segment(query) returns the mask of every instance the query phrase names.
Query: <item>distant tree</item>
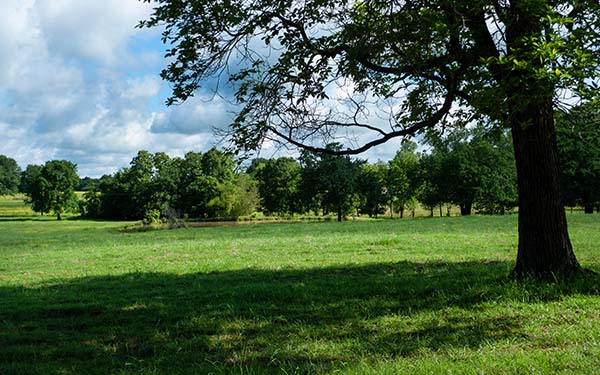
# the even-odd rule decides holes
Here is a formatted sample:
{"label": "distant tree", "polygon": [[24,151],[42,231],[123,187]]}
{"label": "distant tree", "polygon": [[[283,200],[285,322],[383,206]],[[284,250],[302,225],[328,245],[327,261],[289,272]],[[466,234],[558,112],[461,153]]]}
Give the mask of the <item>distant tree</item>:
{"label": "distant tree", "polygon": [[57,218],[57,220],[61,220],[61,214],[70,209],[75,208],[77,199],[74,193],[74,188],[79,182],[76,165],[69,161],[65,160],[53,160],[45,163],[37,175],[37,167],[27,167],[26,174],[27,195],[34,211],[44,213],[53,211]]}
{"label": "distant tree", "polygon": [[177,197],[178,189],[178,185],[181,179],[179,170],[180,162],[177,158],[171,159],[165,152],[158,152],[153,155],[153,168],[151,186],[150,188],[151,192],[150,196],[152,208],[161,212],[161,215],[165,216],[168,208],[173,208]]}
{"label": "distant tree", "polygon": [[140,150],[130,163],[130,168],[122,176],[125,180],[124,182],[128,185],[130,197],[131,197],[134,209],[135,218],[142,218],[147,211],[160,209],[153,198],[154,189],[152,185],[154,174],[154,159],[152,153],[146,150]]}
{"label": "distant tree", "polygon": [[439,203],[446,202],[460,206],[461,215],[470,215],[474,207],[484,213],[502,213],[514,207],[517,203],[516,169],[513,157],[511,153],[512,146],[506,135],[502,133],[487,134],[482,128],[477,127],[469,131],[462,130],[451,133],[446,139],[439,139],[432,142],[434,147],[428,161],[431,171],[425,172],[429,179],[426,184],[430,194],[434,192]]}
{"label": "distant tree", "polygon": [[396,154],[392,161],[390,159],[386,184],[391,214],[393,214],[395,205],[398,209],[402,219],[405,209],[410,202],[414,199],[417,193],[418,183],[419,157],[416,152],[417,144],[408,140],[402,143],[401,149]]}
{"label": "distant tree", "polygon": [[261,206],[266,213],[276,213],[280,214],[289,213],[300,210],[297,203],[298,186],[300,179],[300,165],[295,159],[286,157],[282,157],[265,160],[255,168],[254,174],[258,184]]}
{"label": "distant tree", "polygon": [[20,180],[21,174],[21,170],[16,161],[13,159],[3,155],[0,155],[0,195],[11,195],[17,193],[19,189]]}
{"label": "distant tree", "polygon": [[101,194],[98,190],[96,186],[90,186],[88,190],[84,193],[82,197],[83,199],[79,201],[79,210],[81,215],[85,217],[94,218],[99,218],[103,217],[102,204],[103,202]]}
{"label": "distant tree", "polygon": [[383,212],[387,199],[385,188],[385,182],[388,168],[387,164],[380,162],[373,164],[362,164],[357,178],[357,191],[359,198],[359,209],[361,213],[365,213],[372,217],[372,216],[376,217]]}
{"label": "distant tree", "polygon": [[230,154],[213,147],[202,156],[202,173],[206,176],[211,176],[217,179],[217,181],[221,183],[233,180],[235,166],[235,162]]}
{"label": "distant tree", "polygon": [[208,210],[207,205],[214,195],[217,188],[217,180],[204,175],[202,161],[204,155],[200,152],[188,152],[183,159],[176,162],[177,164],[179,179],[176,196],[174,202],[174,207],[190,217],[203,217]]}
{"label": "distant tree", "polygon": [[433,216],[435,207],[441,207],[442,204],[448,202],[448,195],[445,190],[447,186],[445,179],[443,161],[443,154],[435,151],[427,154],[423,154],[419,160],[418,186],[416,198],[424,207],[430,211],[430,216]]}
{"label": "distant tree", "polygon": [[257,172],[269,159],[261,157],[259,157],[251,160],[250,164],[248,165],[246,169],[246,173],[250,175],[252,178],[256,178],[256,174]]}
{"label": "distant tree", "polygon": [[559,158],[560,156],[564,199],[569,206],[581,205],[586,213],[593,213],[594,207],[600,206],[600,137],[598,131],[600,127],[600,109],[587,102],[586,104],[573,108],[570,112],[557,114],[557,139],[559,146]]}
{"label": "distant tree", "polygon": [[[307,178],[310,182],[320,198],[322,207],[327,212],[333,211],[337,213],[337,220],[342,221],[344,215],[350,212],[353,207],[354,199],[357,192],[357,185],[361,162],[352,160],[347,156],[328,154],[314,154],[307,152],[303,152],[303,166],[306,170],[303,176]],[[335,143],[327,146],[330,150],[339,150],[340,145]]]}
{"label": "distant tree", "polygon": [[26,201],[32,205],[32,211],[44,214],[50,212],[51,209],[50,204],[50,197],[48,196],[49,190],[44,188],[44,184],[41,179],[41,175],[43,166],[39,165],[28,165],[21,175],[21,190],[28,197]]}
{"label": "distant tree", "polygon": [[80,180],[78,184],[75,188],[76,191],[88,191],[92,189],[98,184],[99,180],[100,179],[96,178],[84,177],[85,178],[80,178]]}
{"label": "distant tree", "polygon": [[470,146],[475,148],[475,156],[480,166],[481,180],[481,184],[475,199],[474,205],[478,212],[488,214],[503,214],[507,211],[511,210],[518,205],[518,195],[516,169],[512,143],[508,135],[502,133],[498,134],[475,134]]}
{"label": "distant tree", "polygon": [[218,193],[208,204],[215,213],[216,217],[232,219],[236,219],[243,215],[247,215],[253,213],[257,208],[259,201],[259,196],[256,184],[249,175],[242,173],[234,175],[232,180],[220,183],[217,187]]}
{"label": "distant tree", "polygon": [[172,206],[186,215],[192,217],[213,218],[221,216],[226,210],[223,205],[215,202],[226,202],[228,199],[219,199],[220,194],[230,194],[232,190],[229,185],[235,182],[235,163],[231,155],[215,148],[213,148],[205,153],[197,152],[188,152],[183,159],[173,159],[170,177],[166,180],[176,181],[171,201]]}
{"label": "distant tree", "polygon": [[323,209],[322,202],[321,179],[317,168],[319,160],[316,154],[305,151],[300,153],[299,162],[301,167],[300,172],[300,180],[298,188],[298,203],[301,208],[300,212],[307,212],[312,211],[316,216]]}

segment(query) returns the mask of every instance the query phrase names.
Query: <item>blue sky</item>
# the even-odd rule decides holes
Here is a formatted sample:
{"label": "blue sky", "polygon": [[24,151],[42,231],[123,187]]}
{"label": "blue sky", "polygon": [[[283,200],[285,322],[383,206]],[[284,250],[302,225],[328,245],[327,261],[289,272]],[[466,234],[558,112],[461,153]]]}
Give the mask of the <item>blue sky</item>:
{"label": "blue sky", "polygon": [[[107,173],[111,174],[126,166],[138,150],[161,151],[177,157],[188,151],[204,151],[213,146],[216,140],[211,128],[227,126],[236,107],[227,100],[214,96],[209,92],[200,92],[181,106],[167,107],[163,104],[170,91],[168,84],[161,81],[159,75],[164,64],[164,47],[160,41],[160,30],[136,29],[135,25],[150,14],[152,5],[133,0],[0,0],[0,153],[16,159],[23,168],[28,164],[41,164],[50,159],[66,159],[78,164],[79,175],[97,177]],[[395,142],[363,155],[373,160],[391,158],[398,146]],[[275,150],[263,150],[263,156],[272,156]]]}

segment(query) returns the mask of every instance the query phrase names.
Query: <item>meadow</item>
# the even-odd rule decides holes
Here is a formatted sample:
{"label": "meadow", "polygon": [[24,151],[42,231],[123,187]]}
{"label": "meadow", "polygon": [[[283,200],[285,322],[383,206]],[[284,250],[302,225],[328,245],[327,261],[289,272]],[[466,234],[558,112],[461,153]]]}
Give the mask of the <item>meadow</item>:
{"label": "meadow", "polygon": [[[51,217],[39,217],[5,197],[0,200],[0,374],[499,374],[593,374],[600,368],[600,277],[591,274],[577,280],[541,284],[532,281],[516,282],[508,277],[516,255],[517,215],[405,219],[401,220],[251,224],[141,231],[130,231],[132,223],[77,220],[56,221]],[[598,247],[600,240],[600,215],[567,214],[576,254],[584,267],[599,272]]]}

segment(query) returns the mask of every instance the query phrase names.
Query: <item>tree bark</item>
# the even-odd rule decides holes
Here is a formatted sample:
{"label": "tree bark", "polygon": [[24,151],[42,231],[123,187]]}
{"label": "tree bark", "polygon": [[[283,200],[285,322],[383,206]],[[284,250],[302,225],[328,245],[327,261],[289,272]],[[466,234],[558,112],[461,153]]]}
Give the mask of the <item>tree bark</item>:
{"label": "tree bark", "polygon": [[530,57],[536,53],[530,37],[540,35],[545,27],[539,16],[531,11],[531,3],[524,0],[510,1],[509,17],[513,21],[506,27],[506,41],[509,54],[516,59],[525,59],[527,63],[524,69],[511,69],[504,72],[500,82],[507,94],[508,111],[512,134],[518,182],[519,212],[518,232],[519,236],[517,260],[513,273],[518,278],[529,276],[541,278],[554,278],[560,275],[568,275],[581,270],[573,251],[567,228],[566,214],[561,195],[558,152],[555,136],[553,98],[556,90],[552,82],[536,74],[536,69],[544,68],[542,60]]}
{"label": "tree bark", "polygon": [[519,214],[518,232],[519,236],[517,261],[513,273],[520,278],[529,275],[537,277],[551,277],[561,274],[569,274],[581,269],[573,252],[568,233],[565,210],[561,198],[559,175],[559,165],[554,126],[552,98],[547,98],[534,105],[530,105],[511,116],[511,124],[518,180],[519,206]]}

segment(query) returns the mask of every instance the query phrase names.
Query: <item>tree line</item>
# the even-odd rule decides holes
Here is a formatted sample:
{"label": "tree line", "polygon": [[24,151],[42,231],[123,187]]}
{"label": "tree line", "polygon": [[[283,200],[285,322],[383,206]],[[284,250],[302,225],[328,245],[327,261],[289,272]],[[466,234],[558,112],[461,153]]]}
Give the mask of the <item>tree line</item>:
{"label": "tree line", "polygon": [[[478,128],[455,131],[444,137],[430,137],[427,150],[419,152],[415,142],[404,141],[393,159],[373,164],[346,156],[303,151],[297,159],[288,157],[254,159],[246,168],[241,168],[230,154],[214,148],[206,152],[189,152],[183,157],[172,157],[162,152],[139,151],[128,167],[98,179],[78,178],[76,164],[63,160],[51,160],[42,165],[30,165],[22,172],[14,159],[0,155],[0,194],[25,193],[34,211],[44,214],[52,212],[59,218],[65,211],[77,211],[89,218],[155,221],[164,218],[234,219],[258,211],[277,216],[300,214],[329,215],[341,220],[348,215],[365,215],[376,217],[385,214],[402,217],[414,214],[419,205],[429,210],[430,214],[450,215],[452,207],[458,206],[462,215],[469,215],[474,211],[487,214],[502,214],[513,209],[518,204],[515,165],[510,138],[502,132],[491,133]],[[600,141],[596,134],[598,114],[585,107],[578,107],[567,115],[558,115],[558,140],[561,160],[564,201],[567,206],[580,205],[587,214],[600,209]],[[74,190],[85,191],[78,201]],[[340,149],[340,144],[330,144],[327,148]]]}

